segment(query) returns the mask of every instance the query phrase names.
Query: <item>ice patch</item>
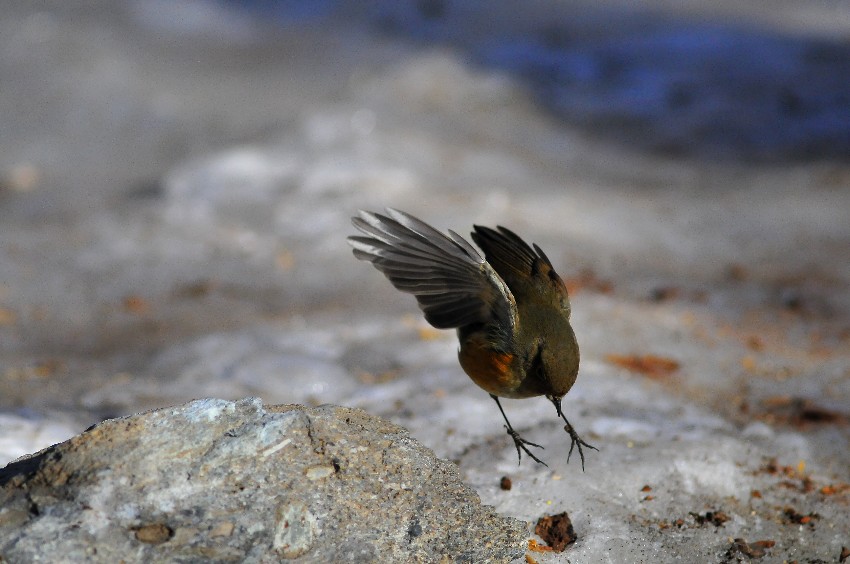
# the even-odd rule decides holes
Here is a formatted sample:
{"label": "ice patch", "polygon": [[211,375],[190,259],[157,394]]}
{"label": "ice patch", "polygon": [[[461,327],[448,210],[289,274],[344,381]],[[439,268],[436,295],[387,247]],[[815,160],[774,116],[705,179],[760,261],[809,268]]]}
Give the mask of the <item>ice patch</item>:
{"label": "ice patch", "polygon": [[39,418],[25,417],[8,413],[0,413],[0,467],[24,455],[36,452],[44,448],[64,441],[82,430],[68,423]]}
{"label": "ice patch", "polygon": [[224,413],[231,413],[235,412],[235,402],[218,399],[200,399],[192,402],[186,406],[174,411],[175,414],[182,414],[188,421],[193,423],[214,421]]}
{"label": "ice patch", "polygon": [[723,455],[701,454],[702,459],[684,458],[672,461],[675,474],[679,479],[685,492],[694,495],[708,495],[721,497],[728,496],[735,496],[741,499],[746,499],[750,490],[748,486],[749,482],[741,473],[740,469],[732,459],[718,457]]}
{"label": "ice patch", "polygon": [[642,442],[651,440],[655,438],[661,433],[661,429],[657,426],[647,422],[633,419],[606,417],[601,417],[593,420],[591,429],[593,433],[602,436],[612,438],[610,437],[626,438],[632,441]]}

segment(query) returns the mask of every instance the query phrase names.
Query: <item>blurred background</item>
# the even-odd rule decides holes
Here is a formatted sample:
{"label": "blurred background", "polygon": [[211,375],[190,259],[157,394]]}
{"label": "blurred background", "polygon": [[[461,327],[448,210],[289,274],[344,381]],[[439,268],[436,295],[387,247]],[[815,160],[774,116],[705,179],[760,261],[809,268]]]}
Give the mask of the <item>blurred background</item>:
{"label": "blurred background", "polygon": [[[505,403],[515,427],[543,437],[554,473],[567,472],[587,489],[562,493],[566,504],[602,503],[612,521],[579,520],[592,548],[608,546],[612,523],[634,523],[616,538],[649,541],[631,506],[608,507],[610,490],[653,480],[674,484],[667,509],[690,504],[695,511],[719,499],[748,500],[753,473],[772,457],[827,484],[850,481],[850,50],[850,3],[834,0],[667,1],[527,1],[68,0],[40,3],[5,1],[0,19],[0,464],[76,434],[97,421],[198,398],[260,396],[266,403],[334,403],[360,407],[408,427],[416,438],[455,461],[489,504],[529,519],[542,498],[495,499],[496,472],[520,472],[545,492],[544,469],[517,465],[493,402],[464,376],[457,364],[455,337],[426,326],[411,297],[397,293],[375,270],[353,258],[345,241],[357,209],[401,208],[441,228],[466,234],[473,223],[506,226],[543,247],[569,285],[583,361],[579,382],[564,402],[572,423],[603,452],[590,454],[591,477],[566,464],[563,433],[545,400]],[[845,538],[821,526],[818,549],[827,555]],[[743,516],[735,525],[744,532],[754,525]]]}

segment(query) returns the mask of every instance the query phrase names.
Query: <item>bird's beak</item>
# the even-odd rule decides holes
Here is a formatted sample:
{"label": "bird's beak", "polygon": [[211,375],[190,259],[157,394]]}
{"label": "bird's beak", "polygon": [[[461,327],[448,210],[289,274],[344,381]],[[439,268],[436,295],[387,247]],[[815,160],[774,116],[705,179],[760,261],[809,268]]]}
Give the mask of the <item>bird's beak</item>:
{"label": "bird's beak", "polygon": [[562,399],[561,397],[551,396],[546,397],[552,402],[556,409],[557,415],[567,420],[563,414],[561,405]]}

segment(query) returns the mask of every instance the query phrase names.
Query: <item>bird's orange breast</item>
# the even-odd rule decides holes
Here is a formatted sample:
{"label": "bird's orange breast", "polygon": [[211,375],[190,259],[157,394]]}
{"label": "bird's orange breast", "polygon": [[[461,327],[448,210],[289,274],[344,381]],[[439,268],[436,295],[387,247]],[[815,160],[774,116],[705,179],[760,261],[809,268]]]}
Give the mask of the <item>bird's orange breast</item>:
{"label": "bird's orange breast", "polygon": [[492,394],[503,397],[513,397],[513,393],[522,381],[515,373],[513,364],[515,358],[513,354],[496,351],[486,343],[485,339],[480,336],[471,335],[461,344],[461,348],[458,354],[460,364],[469,377],[481,388]]}

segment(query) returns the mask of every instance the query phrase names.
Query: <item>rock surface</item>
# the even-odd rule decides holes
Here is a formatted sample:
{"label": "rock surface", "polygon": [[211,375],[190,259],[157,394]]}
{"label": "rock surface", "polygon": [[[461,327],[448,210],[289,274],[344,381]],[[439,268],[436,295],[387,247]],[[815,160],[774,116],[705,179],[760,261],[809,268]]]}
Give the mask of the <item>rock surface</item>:
{"label": "rock surface", "polygon": [[476,493],[461,482],[456,468],[413,440],[404,429],[360,410],[331,406],[312,408],[291,405],[264,408],[258,399],[231,401],[208,399],[118,419],[108,420],[67,441],[10,464],[0,474],[0,561],[20,562],[64,558],[70,561],[161,561],[165,560],[256,561],[295,559],[306,562],[385,561],[508,561],[522,555],[529,530],[523,521],[498,516],[490,507],[482,506]]}

